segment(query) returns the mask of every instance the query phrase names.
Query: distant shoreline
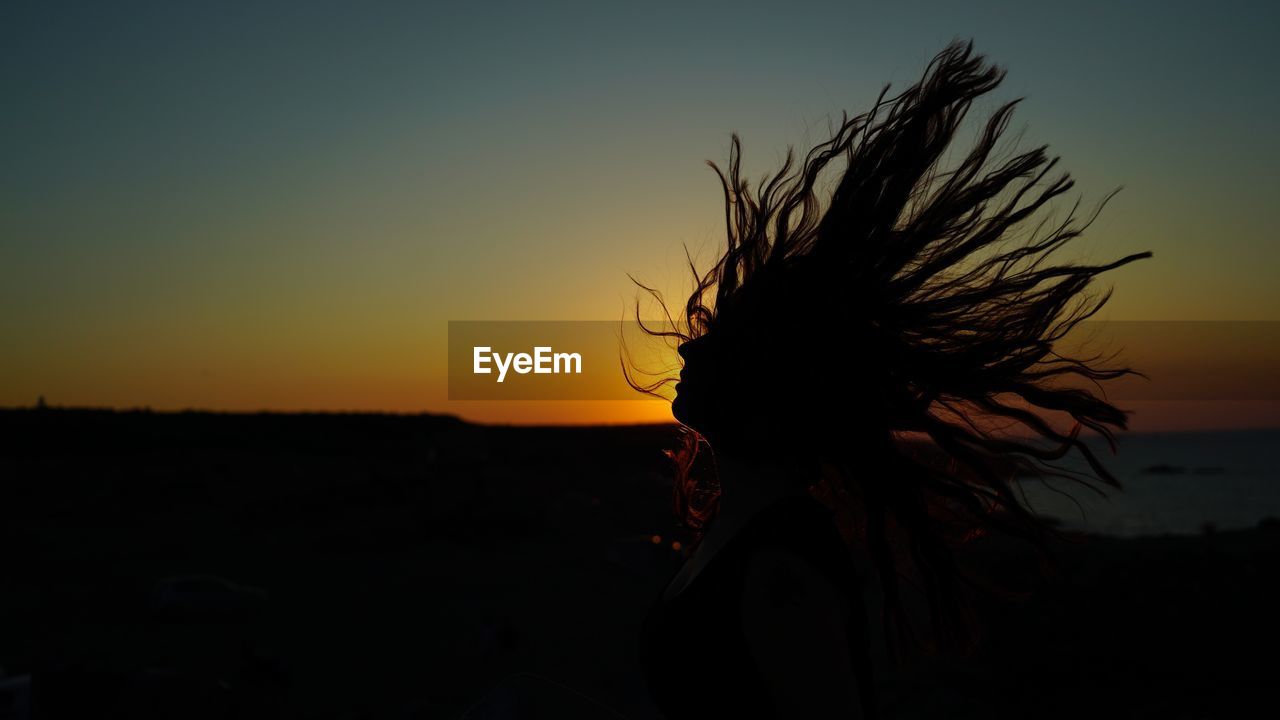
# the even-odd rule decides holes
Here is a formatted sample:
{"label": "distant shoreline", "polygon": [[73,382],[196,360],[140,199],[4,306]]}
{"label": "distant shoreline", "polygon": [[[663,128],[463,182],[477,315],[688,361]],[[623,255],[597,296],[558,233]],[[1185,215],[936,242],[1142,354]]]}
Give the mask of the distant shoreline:
{"label": "distant shoreline", "polygon": [[[495,428],[677,428],[676,422],[560,423],[485,422],[466,419],[458,414],[427,411],[338,410],[225,410],[201,408],[155,409],[148,407],[49,406],[0,406],[0,414],[15,414],[39,412],[94,415],[144,415],[177,417],[182,416],[242,417],[313,418],[430,418],[456,422],[467,426]],[[1161,430],[1133,430],[1120,433],[1120,437],[1143,437],[1257,433],[1280,432],[1280,424],[1272,426]],[[1091,438],[1098,436],[1086,429],[1083,434]]]}

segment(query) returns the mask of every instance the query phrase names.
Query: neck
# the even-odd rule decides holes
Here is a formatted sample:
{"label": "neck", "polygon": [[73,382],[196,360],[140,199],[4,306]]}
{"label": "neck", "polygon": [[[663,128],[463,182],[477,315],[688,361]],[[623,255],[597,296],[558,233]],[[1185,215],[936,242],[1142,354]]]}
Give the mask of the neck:
{"label": "neck", "polygon": [[722,517],[744,519],[771,503],[784,497],[805,495],[807,491],[801,477],[801,470],[793,464],[750,461],[732,454],[726,455],[716,454],[716,471],[720,481],[720,494],[718,514]]}

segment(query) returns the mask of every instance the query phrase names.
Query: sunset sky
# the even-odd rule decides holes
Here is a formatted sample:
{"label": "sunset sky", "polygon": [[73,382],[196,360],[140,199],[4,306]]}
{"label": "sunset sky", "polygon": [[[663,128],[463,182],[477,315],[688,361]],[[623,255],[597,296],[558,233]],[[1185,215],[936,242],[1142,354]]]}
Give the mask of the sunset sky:
{"label": "sunset sky", "polygon": [[[0,406],[29,405],[41,394],[52,404],[164,408],[433,411],[499,422],[616,422],[670,419],[662,403],[448,402],[444,345],[449,320],[606,320],[620,318],[636,294],[627,272],[676,294],[686,289],[682,244],[706,260],[723,237],[720,187],[704,159],[724,160],[731,130],[741,133],[751,177],[777,166],[787,146],[819,143],[842,109],[864,111],[886,81],[904,88],[953,37],[974,38],[977,49],[1010,70],[1004,86],[978,112],[1025,95],[1014,124],[1028,146],[1046,141],[1078,180],[1087,207],[1117,186],[1125,187],[1076,249],[1095,261],[1149,249],[1156,257],[1109,274],[1118,291],[1104,316],[1117,320],[1280,320],[1275,200],[1280,194],[1280,63],[1274,50],[1280,13],[1255,3],[977,3],[661,3],[187,3],[4,3],[0,17]],[[1276,406],[1235,397],[1230,404],[1179,403],[1139,411],[1139,429],[1186,429],[1269,423]]]}

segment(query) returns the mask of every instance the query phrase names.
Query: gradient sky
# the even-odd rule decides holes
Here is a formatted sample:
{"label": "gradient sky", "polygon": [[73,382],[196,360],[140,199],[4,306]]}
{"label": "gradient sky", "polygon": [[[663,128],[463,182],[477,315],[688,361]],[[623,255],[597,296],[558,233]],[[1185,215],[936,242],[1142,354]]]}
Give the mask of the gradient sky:
{"label": "gradient sky", "polygon": [[[1118,290],[1106,317],[1151,320],[1280,320],[1275,209],[1280,161],[1277,9],[1253,3],[964,3],[657,3],[493,3],[260,2],[187,4],[170,2],[3,3],[0,16],[0,405],[29,405],[41,393],[53,404],[169,408],[430,410],[493,421],[616,421],[669,419],[661,403],[449,403],[445,398],[444,343],[448,319],[608,319],[620,317],[634,293],[626,272],[673,291],[684,288],[681,245],[706,251],[721,239],[721,192],[704,160],[726,157],[730,130],[741,132],[752,177],[778,164],[785,146],[820,142],[839,110],[864,111],[883,83],[908,84],[949,40],[964,36],[1010,73],[992,102],[1026,96],[1014,123],[1029,143],[1049,142],[1089,201],[1125,186],[1078,249],[1095,260],[1150,248],[1157,258],[1110,274]],[[1223,425],[1220,416],[1185,411],[1178,426]]]}

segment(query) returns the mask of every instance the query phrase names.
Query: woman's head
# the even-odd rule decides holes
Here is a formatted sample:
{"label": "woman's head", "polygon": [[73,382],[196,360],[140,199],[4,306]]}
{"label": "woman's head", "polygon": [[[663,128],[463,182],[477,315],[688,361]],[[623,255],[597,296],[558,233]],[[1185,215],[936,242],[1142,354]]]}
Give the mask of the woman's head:
{"label": "woman's head", "polygon": [[[974,100],[997,88],[1004,73],[958,42],[937,55],[918,83],[887,99],[887,87],[869,112],[844,120],[831,138],[811,149],[798,165],[790,151],[781,169],[753,186],[741,175],[741,142],[734,134],[727,169],[713,164],[724,192],[726,235],[725,251],[711,268],[700,272],[674,332],[683,364],[672,412],[691,432],[685,450],[676,454],[686,472],[702,440],[717,453],[800,456],[806,462],[840,469],[845,497],[858,496],[865,524],[858,529],[891,577],[897,541],[929,595],[944,599],[953,580],[949,530],[993,526],[1034,539],[1040,525],[1015,499],[1009,481],[1015,471],[1062,474],[1050,463],[1073,449],[1086,458],[1099,478],[1115,483],[1079,437],[1081,427],[1107,436],[1126,425],[1126,415],[1094,390],[1099,383],[1132,372],[1068,354],[1061,341],[1072,328],[1098,311],[1109,297],[1086,292],[1097,275],[1150,254],[1142,253],[1098,264],[1063,258],[1061,251],[1090,224],[1070,211],[1055,219],[1051,203],[1074,187],[1042,146],[1018,153],[1000,144],[1017,101],[1001,105],[977,130],[973,145],[961,149],[952,143]],[[715,486],[700,491],[697,478],[684,471],[676,493],[682,516],[695,529],[715,510]],[[905,433],[926,440],[945,462],[925,462],[901,440]],[[896,470],[859,473],[871,448]],[[1055,424],[1048,415],[1066,417],[1070,426]]]}
{"label": "woman's head", "polygon": [[851,444],[880,428],[886,432],[874,381],[883,375],[872,325],[841,312],[835,316],[829,311],[842,300],[830,296],[820,273],[809,272],[798,262],[776,273],[760,272],[723,301],[695,335],[682,340],[677,349],[682,362],[671,411],[677,420],[707,440],[718,453],[730,452],[748,459],[794,461],[820,453],[827,429],[838,429]]}

